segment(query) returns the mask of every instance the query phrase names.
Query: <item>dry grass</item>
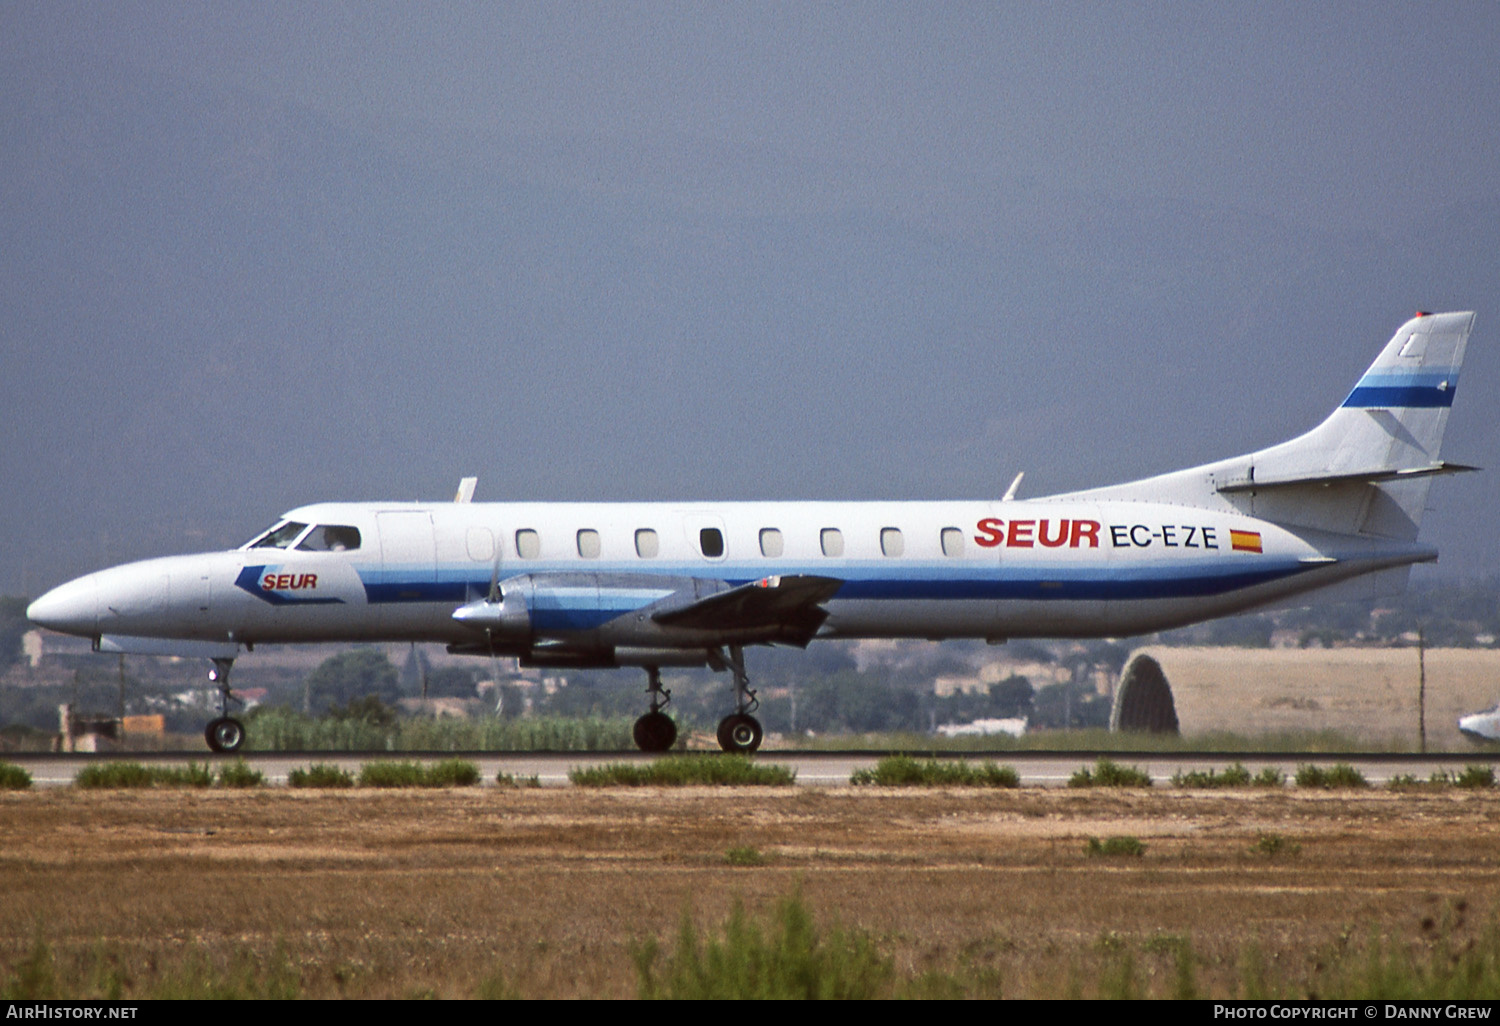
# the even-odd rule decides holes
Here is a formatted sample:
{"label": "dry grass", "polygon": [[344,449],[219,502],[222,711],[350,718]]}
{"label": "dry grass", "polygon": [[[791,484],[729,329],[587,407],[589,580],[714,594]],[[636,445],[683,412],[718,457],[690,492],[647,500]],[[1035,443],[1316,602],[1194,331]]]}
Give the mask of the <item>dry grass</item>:
{"label": "dry grass", "polygon": [[[1092,992],[1131,965],[1137,990],[1173,994],[1187,969],[1199,995],[1230,995],[1256,988],[1295,994],[1316,986],[1320,970],[1379,936],[1386,951],[1427,951],[1439,922],[1455,944],[1482,929],[1500,906],[1500,863],[1494,855],[1500,792],[1449,789],[1439,793],[1001,791],[979,790],[641,788],[628,790],[478,789],[433,792],[141,791],[99,793],[70,789],[0,794],[0,988],[44,945],[65,993],[143,995],[195,972],[250,979],[260,968],[304,996],[633,996],[637,983],[631,952],[650,937],[670,945],[687,910],[702,931],[723,923],[738,898],[758,918],[797,888],[818,924],[868,935],[902,978],[979,980],[978,992],[1040,997]],[[1138,837],[1146,849],[1140,858],[1100,859],[1085,854],[1088,837]],[[1265,857],[1256,845],[1271,835],[1296,857]],[[753,848],[764,860],[726,861],[726,851]]]}

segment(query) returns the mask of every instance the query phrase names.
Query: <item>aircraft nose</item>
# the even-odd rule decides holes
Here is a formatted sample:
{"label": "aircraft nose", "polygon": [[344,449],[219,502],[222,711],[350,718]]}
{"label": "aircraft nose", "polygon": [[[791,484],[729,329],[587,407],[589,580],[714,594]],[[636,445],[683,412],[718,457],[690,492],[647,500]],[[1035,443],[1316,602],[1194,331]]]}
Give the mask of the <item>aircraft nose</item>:
{"label": "aircraft nose", "polygon": [[89,575],[66,583],[47,592],[29,605],[26,617],[35,624],[60,632],[81,635],[91,635],[97,632],[98,618],[98,591],[96,575]]}

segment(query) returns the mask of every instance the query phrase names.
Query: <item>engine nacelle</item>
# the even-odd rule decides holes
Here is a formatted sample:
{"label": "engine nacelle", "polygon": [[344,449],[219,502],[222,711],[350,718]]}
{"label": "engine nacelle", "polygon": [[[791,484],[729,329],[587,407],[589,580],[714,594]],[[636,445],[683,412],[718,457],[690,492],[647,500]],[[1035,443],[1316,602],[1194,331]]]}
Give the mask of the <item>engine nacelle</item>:
{"label": "engine nacelle", "polygon": [[532,634],[532,622],[526,595],[530,581],[507,582],[501,590],[502,601],[498,603],[484,600],[469,603],[454,611],[452,618],[464,625],[488,632],[491,637],[500,642],[528,641]]}

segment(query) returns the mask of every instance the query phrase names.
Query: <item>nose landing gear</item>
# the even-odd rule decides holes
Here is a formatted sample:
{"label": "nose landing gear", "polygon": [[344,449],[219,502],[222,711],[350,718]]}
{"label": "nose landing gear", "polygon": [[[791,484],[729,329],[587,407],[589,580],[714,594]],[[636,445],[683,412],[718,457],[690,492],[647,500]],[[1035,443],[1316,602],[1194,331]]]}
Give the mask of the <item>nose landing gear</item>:
{"label": "nose landing gear", "polygon": [[651,697],[651,710],[638,718],[633,727],[633,736],[638,748],[643,752],[656,753],[668,751],[676,741],[677,731],[674,721],[661,710],[670,700],[670,692],[661,686],[659,667],[646,667],[648,674],[648,693]]}
{"label": "nose landing gear", "polygon": [[213,658],[214,668],[209,674],[209,680],[219,684],[221,715],[209,722],[205,730],[205,740],[212,751],[220,753],[232,753],[238,751],[245,740],[246,732],[243,724],[237,719],[228,715],[230,703],[243,704],[243,700],[233,695],[228,681],[234,660],[230,658]]}

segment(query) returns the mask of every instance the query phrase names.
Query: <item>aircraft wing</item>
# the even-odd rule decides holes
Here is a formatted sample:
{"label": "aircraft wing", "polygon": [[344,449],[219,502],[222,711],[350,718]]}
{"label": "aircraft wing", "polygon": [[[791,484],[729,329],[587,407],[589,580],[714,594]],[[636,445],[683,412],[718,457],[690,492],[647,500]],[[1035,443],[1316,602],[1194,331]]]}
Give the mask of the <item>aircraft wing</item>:
{"label": "aircraft wing", "polygon": [[820,605],[833,596],[843,584],[843,580],[815,575],[784,575],[769,577],[705,597],[689,605],[654,614],[653,619],[664,625],[691,629],[732,631],[780,628],[780,639],[805,646],[829,615]]}

